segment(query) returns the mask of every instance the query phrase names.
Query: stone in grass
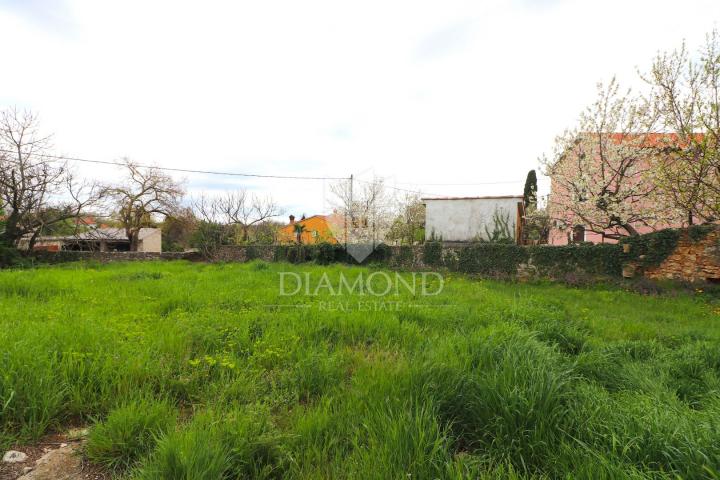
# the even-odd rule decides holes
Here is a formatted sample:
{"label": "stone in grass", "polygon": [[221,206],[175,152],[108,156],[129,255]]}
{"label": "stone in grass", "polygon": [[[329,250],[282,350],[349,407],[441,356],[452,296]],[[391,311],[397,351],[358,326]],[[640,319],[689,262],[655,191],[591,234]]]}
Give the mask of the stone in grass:
{"label": "stone in grass", "polygon": [[80,440],[88,436],[89,432],[89,429],[85,428],[74,428],[76,429],[72,429],[67,432],[67,436],[69,440]]}
{"label": "stone in grass", "polygon": [[83,478],[81,457],[77,454],[80,447],[79,445],[69,445],[51,451],[45,454],[37,461],[33,470],[19,478],[18,480],[76,480]]}
{"label": "stone in grass", "polygon": [[12,450],[8,450],[2,457],[2,461],[6,463],[19,463],[23,462],[27,459],[27,455],[22,452]]}

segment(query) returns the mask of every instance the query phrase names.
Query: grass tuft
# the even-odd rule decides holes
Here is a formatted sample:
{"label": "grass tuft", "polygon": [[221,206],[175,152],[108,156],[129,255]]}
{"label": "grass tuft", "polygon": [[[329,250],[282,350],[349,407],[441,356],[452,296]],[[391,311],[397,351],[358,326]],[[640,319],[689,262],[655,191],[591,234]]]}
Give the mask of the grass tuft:
{"label": "grass tuft", "polygon": [[153,449],[159,437],[172,429],[176,422],[176,411],[167,401],[157,401],[149,399],[142,399],[127,403],[111,411],[106,419],[96,424],[91,430],[86,449],[86,454],[88,458],[114,472],[119,472],[127,470]]}

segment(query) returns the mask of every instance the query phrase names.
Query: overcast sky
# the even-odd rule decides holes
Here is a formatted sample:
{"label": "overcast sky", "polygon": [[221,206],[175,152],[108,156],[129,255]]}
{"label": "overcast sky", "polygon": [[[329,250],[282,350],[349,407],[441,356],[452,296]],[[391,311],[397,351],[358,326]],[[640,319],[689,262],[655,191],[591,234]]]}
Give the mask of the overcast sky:
{"label": "overcast sky", "polygon": [[[100,160],[113,160],[126,156],[141,162],[173,167],[280,175],[386,177],[388,184],[438,195],[521,194],[526,171],[538,166],[537,158],[551,149],[554,136],[572,126],[582,108],[594,99],[596,82],[616,76],[626,85],[636,83],[636,67],[645,68],[656,51],[677,47],[685,38],[694,49],[720,18],[720,1],[610,0],[356,1],[201,1],[0,0],[0,107],[15,105],[39,112],[44,129],[53,134],[57,153]],[[328,210],[329,183],[320,181],[259,180],[184,174],[190,192],[247,188],[273,195],[290,213],[310,215]],[[109,180],[118,176],[113,167],[78,166],[84,174]]]}

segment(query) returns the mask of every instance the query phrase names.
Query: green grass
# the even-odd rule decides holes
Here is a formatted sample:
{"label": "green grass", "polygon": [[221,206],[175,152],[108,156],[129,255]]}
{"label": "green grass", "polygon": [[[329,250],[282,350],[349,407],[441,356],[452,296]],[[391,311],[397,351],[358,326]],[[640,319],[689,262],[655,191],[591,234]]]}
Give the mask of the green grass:
{"label": "green grass", "polygon": [[131,467],[141,458],[154,448],[159,437],[168,432],[175,426],[176,418],[176,412],[173,407],[166,402],[149,399],[142,399],[135,401],[131,401],[111,411],[105,420],[98,423],[92,430],[89,437],[86,452],[88,458],[114,472],[121,472]]}
{"label": "green grass", "polygon": [[[720,315],[714,299],[700,293],[645,297],[613,287],[571,288],[555,284],[519,284],[474,280],[446,274],[444,292],[435,296],[392,294],[379,298],[352,295],[278,296],[279,272],[307,273],[317,281],[325,272],[334,283],[341,274],[352,278],[378,271],[351,267],[252,263],[207,265],[178,262],[79,264],[0,272],[0,450],[79,423],[92,425],[85,455],[125,479],[319,478],[376,479],[495,478],[720,478]],[[401,303],[372,304],[379,300]]]}

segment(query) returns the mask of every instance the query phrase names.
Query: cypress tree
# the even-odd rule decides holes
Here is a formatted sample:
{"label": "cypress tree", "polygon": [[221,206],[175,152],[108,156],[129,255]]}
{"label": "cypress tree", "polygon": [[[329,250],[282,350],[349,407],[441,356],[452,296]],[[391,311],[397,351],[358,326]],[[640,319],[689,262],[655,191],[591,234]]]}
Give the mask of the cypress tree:
{"label": "cypress tree", "polygon": [[523,197],[523,202],[526,209],[532,206],[533,208],[537,206],[537,177],[534,169],[528,172],[525,183]]}

